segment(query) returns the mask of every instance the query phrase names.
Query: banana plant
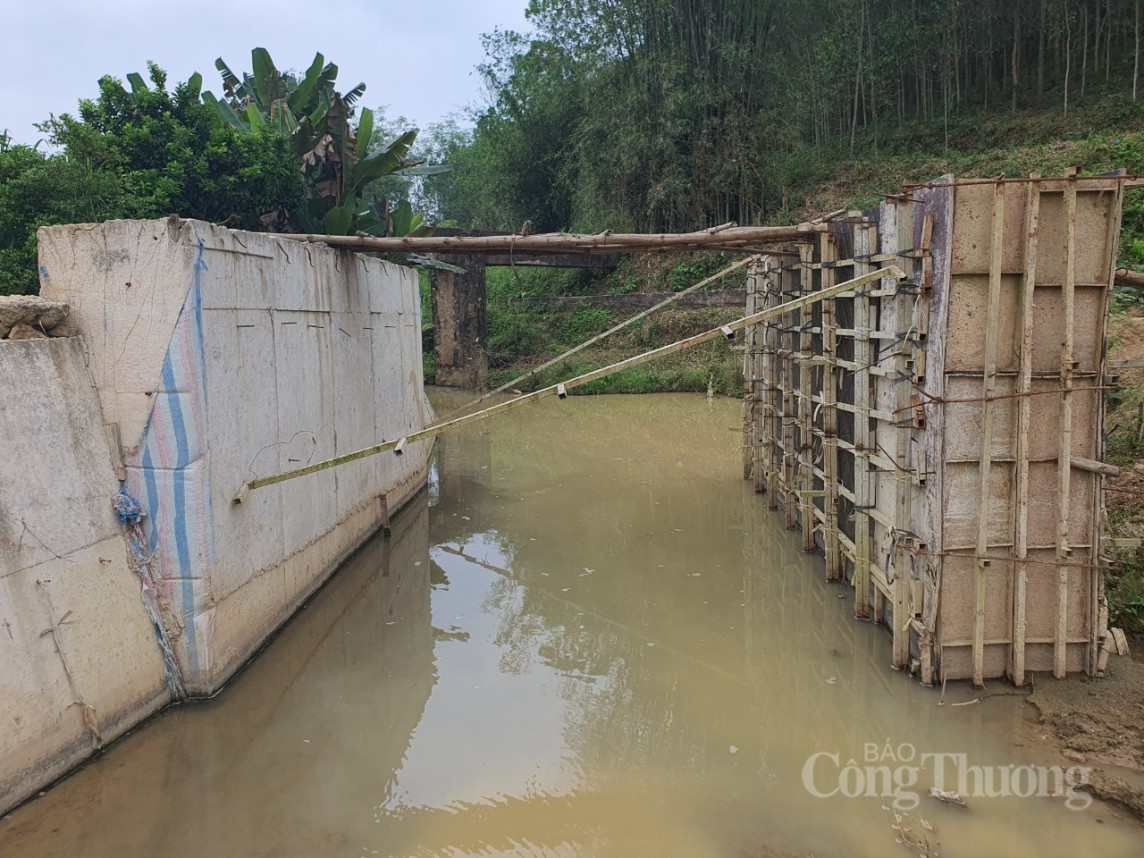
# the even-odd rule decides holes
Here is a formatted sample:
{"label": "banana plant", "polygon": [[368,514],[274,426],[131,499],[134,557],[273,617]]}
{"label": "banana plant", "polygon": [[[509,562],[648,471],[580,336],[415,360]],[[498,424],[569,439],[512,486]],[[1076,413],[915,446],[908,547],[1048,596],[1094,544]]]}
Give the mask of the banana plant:
{"label": "banana plant", "polygon": [[427,234],[428,229],[406,200],[391,210],[384,199],[369,205],[363,203],[366,188],[372,182],[389,175],[416,176],[440,174],[451,169],[445,165],[426,165],[408,156],[417,135],[416,129],[406,132],[387,144],[379,144],[375,139],[374,111],[363,107],[357,128],[351,126],[349,111],[336,93],[327,115],[328,134],[303,156],[303,171],[312,194],[298,218],[308,231],[334,234],[407,235]]}
{"label": "banana plant", "polygon": [[203,102],[213,106],[223,121],[243,132],[254,133],[268,127],[289,137],[306,181],[307,193],[295,216],[306,232],[333,234],[407,235],[428,233],[429,229],[406,201],[391,209],[384,200],[367,205],[363,201],[368,184],[389,175],[420,176],[439,174],[451,169],[444,165],[429,166],[408,157],[418,131],[411,129],[384,146],[376,137],[374,112],[363,107],[356,128],[353,123],[354,107],[366,89],[361,83],[342,96],[335,88],[338,68],[318,53],[302,77],[280,72],[265,48],[255,48],[251,54],[253,72],[239,78],[220,57],[215,63],[223,79],[224,96],[221,100],[209,92],[202,93]]}
{"label": "banana plant", "polygon": [[[337,64],[326,62],[321,53],[316,53],[310,66],[302,77],[279,71],[266,48],[256,48],[251,51],[252,73],[244,73],[241,80],[221,57],[216,60],[216,67],[222,76],[224,97],[220,99],[208,91],[202,93],[202,100],[214,108],[223,121],[244,132],[252,132],[268,126],[290,137],[293,142],[295,154],[302,158],[327,132],[325,118],[337,94],[335,87],[338,71]],[[352,108],[365,92],[365,83],[359,83],[340,98],[345,106]]]}

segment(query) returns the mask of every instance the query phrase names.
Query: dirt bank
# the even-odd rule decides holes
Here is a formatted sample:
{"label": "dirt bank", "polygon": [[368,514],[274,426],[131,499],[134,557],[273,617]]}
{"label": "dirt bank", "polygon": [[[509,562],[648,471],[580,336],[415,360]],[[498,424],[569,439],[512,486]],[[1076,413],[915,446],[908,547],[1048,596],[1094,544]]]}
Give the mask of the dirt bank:
{"label": "dirt bank", "polygon": [[1057,743],[1066,758],[1094,767],[1089,789],[1094,795],[1118,805],[1144,821],[1144,778],[1136,776],[1144,772],[1144,661],[1139,660],[1144,642],[1137,640],[1136,647],[1137,658],[1115,657],[1111,659],[1105,677],[1098,679],[1074,677],[1062,682],[1047,677],[1036,682],[1029,700],[1039,711],[1041,724],[1050,731],[1039,738]]}

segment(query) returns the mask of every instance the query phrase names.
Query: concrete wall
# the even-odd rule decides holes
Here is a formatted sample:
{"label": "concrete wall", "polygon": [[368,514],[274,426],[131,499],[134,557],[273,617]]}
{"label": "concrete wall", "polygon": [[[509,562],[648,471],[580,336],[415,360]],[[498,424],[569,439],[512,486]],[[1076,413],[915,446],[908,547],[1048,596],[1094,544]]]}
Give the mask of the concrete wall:
{"label": "concrete wall", "polygon": [[414,445],[405,456],[382,455],[255,491],[241,506],[231,501],[245,481],[343,454],[423,427],[432,414],[423,396],[418,279],[413,271],[354,253],[225,230],[206,223],[172,220],[47,228],[39,233],[43,295],[70,303],[79,330],[90,336],[92,364],[106,420],[119,427],[129,492],[148,509],[147,537],[157,558],[172,626],[169,630],[190,693],[208,694],[216,690],[349,552],[382,523],[384,495],[393,511],[424,483],[429,441]]}
{"label": "concrete wall", "polygon": [[118,487],[81,339],[0,341],[0,432],[5,452],[0,458],[0,813],[74,766],[101,744],[114,738],[169,701],[163,665],[154,630],[148,620],[111,501]]}
{"label": "concrete wall", "polygon": [[[420,298],[416,273],[373,258],[175,219],[54,227],[40,230],[40,271],[43,296],[68,303],[82,338],[0,341],[0,435],[6,444],[0,474],[0,811],[25,798],[171,699],[159,639],[172,644],[178,681],[190,695],[214,694],[335,568],[425,483],[431,441],[410,445],[402,457],[385,454],[251,492],[241,505],[232,501],[244,482],[401,437],[432,420],[422,383]],[[110,502],[122,485],[145,509],[141,545],[127,540]],[[158,626],[152,624],[132,562],[134,543],[156,579]]]}

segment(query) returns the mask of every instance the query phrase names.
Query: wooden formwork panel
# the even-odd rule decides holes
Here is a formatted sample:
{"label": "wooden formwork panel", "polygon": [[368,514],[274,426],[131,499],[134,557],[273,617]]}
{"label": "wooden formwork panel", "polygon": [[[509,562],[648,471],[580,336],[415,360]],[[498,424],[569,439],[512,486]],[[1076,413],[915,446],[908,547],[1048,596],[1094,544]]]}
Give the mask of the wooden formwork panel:
{"label": "wooden formwork panel", "polygon": [[824,551],[827,578],[849,580],[855,587],[855,615],[891,627],[893,667],[917,669],[924,681],[1009,677],[1021,685],[1028,671],[1094,671],[1096,663],[1102,590],[1099,551],[1101,477],[1074,465],[1074,459],[1099,460],[1103,451],[1103,345],[1123,191],[1120,179],[1071,177],[1023,182],[940,180],[863,215],[851,212],[813,240],[764,258],[749,274],[750,310],[763,309],[847,281],[892,261],[910,274],[902,283],[889,278],[761,325],[747,337],[746,475],[803,535],[804,548]]}

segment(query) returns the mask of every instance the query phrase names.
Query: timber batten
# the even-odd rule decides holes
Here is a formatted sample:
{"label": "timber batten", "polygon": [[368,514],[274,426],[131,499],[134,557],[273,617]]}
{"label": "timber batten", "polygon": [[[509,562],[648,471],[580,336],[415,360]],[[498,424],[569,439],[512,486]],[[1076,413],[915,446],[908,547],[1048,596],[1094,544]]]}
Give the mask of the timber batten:
{"label": "timber batten", "polygon": [[828,229],[757,263],[749,274],[748,299],[755,308],[814,293],[894,259],[910,274],[901,284],[888,278],[759,325],[746,336],[745,474],[773,508],[784,507],[787,527],[801,527],[803,547],[824,552],[827,578],[853,585],[855,616],[890,626],[892,667],[914,671],[926,685],[952,678],[982,682],[1004,676],[1024,685],[1030,672],[1097,673],[1105,634],[1100,539],[1102,496],[1104,333],[1119,231],[1124,178],[1066,176],[1060,179],[933,181],[866,214],[825,218]]}

